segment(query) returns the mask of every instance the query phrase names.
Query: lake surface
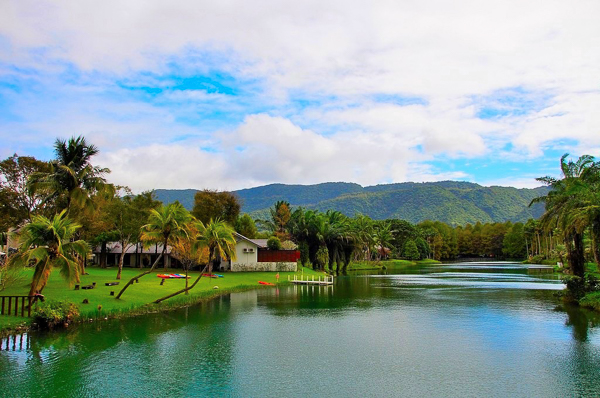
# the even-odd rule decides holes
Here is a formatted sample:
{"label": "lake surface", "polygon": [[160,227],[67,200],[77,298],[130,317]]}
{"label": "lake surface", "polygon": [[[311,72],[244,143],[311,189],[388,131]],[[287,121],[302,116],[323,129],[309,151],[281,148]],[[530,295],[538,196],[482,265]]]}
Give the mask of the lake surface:
{"label": "lake surface", "polygon": [[530,274],[518,263],[457,263],[375,275],[356,275],[337,278],[333,287],[288,286],[231,294],[197,306],[168,313],[83,325],[58,333],[24,335],[2,340],[0,355],[0,396],[115,397],[216,396],[250,397],[309,396],[339,397],[378,396],[428,397],[433,396],[473,397],[600,397],[600,316],[580,309],[561,306],[554,295],[564,287],[555,275]]}

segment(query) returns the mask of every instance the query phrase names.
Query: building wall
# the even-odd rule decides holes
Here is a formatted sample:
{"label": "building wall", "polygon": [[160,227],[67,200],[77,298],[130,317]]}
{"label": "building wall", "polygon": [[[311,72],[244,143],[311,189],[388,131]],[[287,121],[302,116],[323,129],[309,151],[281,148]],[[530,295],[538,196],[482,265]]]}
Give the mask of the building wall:
{"label": "building wall", "polygon": [[[236,259],[232,261],[232,265],[246,265],[258,262],[257,257],[258,250],[257,246],[251,243],[244,240],[239,240],[236,245]],[[244,249],[252,249],[254,252],[244,252]]]}
{"label": "building wall", "polygon": [[248,263],[242,264],[234,262],[231,267],[231,271],[235,272],[252,271],[291,272],[297,272],[297,262],[260,262]]}

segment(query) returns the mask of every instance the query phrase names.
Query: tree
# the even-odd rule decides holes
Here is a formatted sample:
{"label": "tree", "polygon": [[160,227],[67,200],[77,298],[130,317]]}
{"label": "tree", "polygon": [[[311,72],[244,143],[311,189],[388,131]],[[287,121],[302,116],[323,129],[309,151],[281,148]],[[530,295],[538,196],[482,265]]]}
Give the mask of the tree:
{"label": "tree", "polygon": [[272,208],[269,209],[270,219],[266,220],[258,220],[258,222],[282,241],[289,239],[290,235],[288,228],[288,223],[290,222],[292,215],[289,202],[283,201],[277,201]]}
{"label": "tree", "polygon": [[508,258],[512,258],[517,259],[525,258],[526,254],[526,250],[524,232],[524,228],[522,223],[514,223],[504,237],[503,242],[503,251],[504,255]]}
{"label": "tree", "polygon": [[402,255],[403,253],[403,257],[409,260],[415,261],[420,259],[420,254],[416,244],[415,241],[411,240],[407,240],[404,245]]}
{"label": "tree", "polygon": [[235,225],[235,230],[240,234],[248,238],[252,239],[256,238],[257,230],[254,220],[246,213],[245,213],[237,219]]}
{"label": "tree", "polygon": [[271,236],[267,241],[267,247],[271,250],[281,250],[282,245],[281,241],[278,237],[274,236]]}
{"label": "tree", "polygon": [[208,262],[204,269],[199,275],[192,285],[155,301],[154,303],[159,303],[167,299],[188,291],[194,288],[200,280],[207,269],[211,274],[213,262],[226,258],[235,260],[235,251],[236,241],[234,235],[234,230],[225,222],[218,220],[214,221],[212,220],[206,225],[200,221],[193,225],[198,232],[192,244],[193,250],[196,251],[203,249],[208,249]]}
{"label": "tree", "polygon": [[16,154],[0,162],[0,230],[5,231],[12,227],[16,227],[26,221],[31,221],[34,214],[43,209],[42,202],[42,197],[38,194],[30,192],[27,188],[27,182],[30,176],[35,173],[47,172],[50,167],[47,162],[39,161],[33,157],[19,156]]}
{"label": "tree", "polygon": [[164,259],[164,264],[166,269],[166,255],[167,245],[171,241],[188,235],[187,226],[192,219],[191,215],[178,201],[165,206],[161,206],[156,209],[152,209],[148,218],[147,224],[142,227],[141,236],[142,241],[149,243],[162,243],[162,251],[153,264],[150,269],[130,279],[116,297],[118,300],[128,287],[140,278],[152,272],[158,264],[162,256]]}
{"label": "tree", "polygon": [[44,195],[46,203],[53,201],[59,201],[69,214],[73,203],[80,207],[88,208],[92,206],[91,196],[96,192],[106,189],[113,190],[112,185],[106,183],[104,175],[110,173],[110,169],[93,166],[90,162],[92,157],[98,153],[98,149],[93,145],[88,143],[84,137],[80,136],[76,138],[72,137],[67,141],[58,138],[54,144],[56,159],[50,162],[50,171],[33,173],[28,180],[28,189],[33,193]]}
{"label": "tree", "polygon": [[105,217],[109,220],[112,233],[121,246],[121,251],[116,279],[120,280],[123,267],[124,258],[127,250],[139,241],[141,229],[148,217],[149,213],[149,209],[144,209],[129,195],[121,197],[116,197],[107,205]]}
{"label": "tree", "polygon": [[551,187],[550,191],[547,195],[534,199],[529,205],[540,202],[545,203],[545,212],[540,219],[541,226],[544,230],[549,231],[559,228],[562,234],[567,252],[568,262],[573,274],[578,277],[584,278],[585,266],[584,243],[583,239],[585,230],[589,224],[589,213],[584,210],[590,206],[590,189],[587,183],[590,178],[588,174],[597,172],[592,156],[586,155],[580,156],[576,162],[566,161],[568,154],[561,157],[560,166],[563,178],[559,179],[547,176],[536,179]]}
{"label": "tree", "polygon": [[34,263],[34,272],[29,295],[40,294],[46,285],[53,268],[60,268],[61,275],[71,284],[77,280],[79,273],[79,261],[90,253],[90,249],[87,243],[82,240],[72,241],[80,226],[67,218],[64,210],[50,219],[43,216],[34,216],[32,221],[24,226],[19,233],[20,244],[18,253],[10,259],[11,263],[20,267]]}
{"label": "tree", "polygon": [[191,214],[198,220],[206,224],[213,220],[219,219],[227,223],[233,227],[240,213],[241,205],[237,197],[232,193],[206,189],[196,193],[194,199],[194,206]]}

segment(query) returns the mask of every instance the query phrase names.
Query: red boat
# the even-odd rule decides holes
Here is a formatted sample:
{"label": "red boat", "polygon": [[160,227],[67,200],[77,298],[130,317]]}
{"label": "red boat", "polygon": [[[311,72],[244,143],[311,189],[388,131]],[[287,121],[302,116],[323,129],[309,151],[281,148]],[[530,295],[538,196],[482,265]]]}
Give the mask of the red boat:
{"label": "red boat", "polygon": [[202,276],[207,277],[214,278],[218,278],[218,276],[213,274],[202,274]]}
{"label": "red boat", "polygon": [[273,283],[271,283],[262,281],[258,281],[259,284],[264,285],[273,286],[277,286]]}

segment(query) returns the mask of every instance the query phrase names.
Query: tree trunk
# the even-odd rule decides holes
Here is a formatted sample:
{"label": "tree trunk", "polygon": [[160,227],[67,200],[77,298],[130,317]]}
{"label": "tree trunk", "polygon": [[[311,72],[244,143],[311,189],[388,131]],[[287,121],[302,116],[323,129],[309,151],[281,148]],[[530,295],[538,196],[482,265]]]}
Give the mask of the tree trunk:
{"label": "tree trunk", "polygon": [[583,235],[575,232],[568,238],[569,242],[565,242],[567,247],[568,253],[568,259],[569,265],[574,276],[577,276],[583,278],[585,273],[585,263],[584,252]]}
{"label": "tree trunk", "polygon": [[100,262],[100,267],[102,268],[106,268],[107,248],[107,242],[103,242],[101,243]]}
{"label": "tree trunk", "polygon": [[[134,283],[134,281],[152,272],[154,269],[158,264],[161,257],[161,256],[158,256],[151,268],[147,271],[143,272],[140,274],[131,278],[128,282],[118,294],[115,298],[116,299],[120,299],[120,298],[125,291],[130,285]],[[166,250],[166,241],[163,247],[163,253],[160,254],[163,255]]]}
{"label": "tree trunk", "polygon": [[594,261],[596,262],[599,272],[600,270],[600,221],[592,221],[591,233],[592,249],[594,257]]}
{"label": "tree trunk", "polygon": [[[211,274],[212,267],[208,266],[213,262],[210,259],[209,261],[202,271],[200,273],[198,277],[191,286],[185,288],[180,290],[161,298],[154,301],[155,305],[163,301],[168,299],[185,292],[187,295],[187,292],[195,287],[198,282],[199,282],[203,275],[207,270],[208,268],[208,273]],[[186,272],[186,277],[187,275],[187,270]],[[186,280],[187,282],[187,277]]]}
{"label": "tree trunk", "polygon": [[126,253],[122,245],[122,252],[120,256],[117,275],[115,279],[120,280],[121,278],[121,276],[123,267],[124,257]]}
{"label": "tree trunk", "polygon": [[166,273],[167,269],[167,260],[168,254],[166,252],[166,248],[167,247],[163,248],[163,262],[164,270]]}

